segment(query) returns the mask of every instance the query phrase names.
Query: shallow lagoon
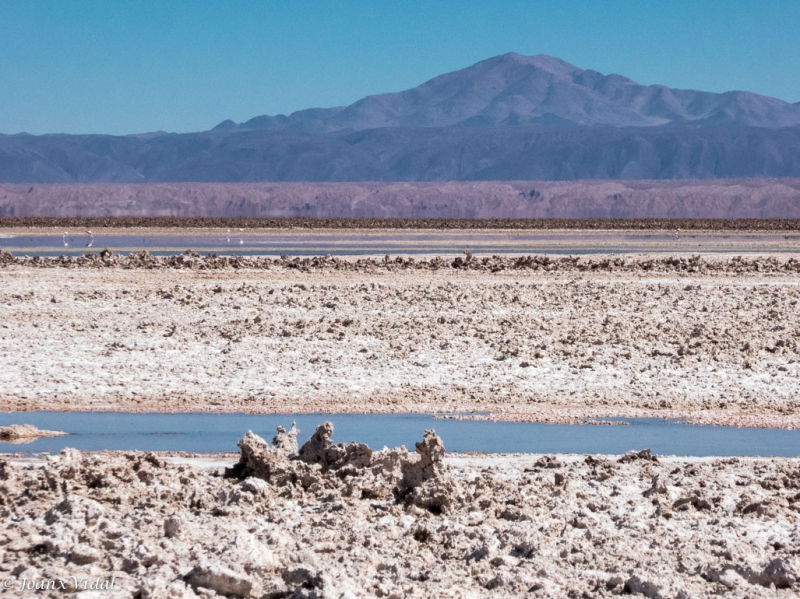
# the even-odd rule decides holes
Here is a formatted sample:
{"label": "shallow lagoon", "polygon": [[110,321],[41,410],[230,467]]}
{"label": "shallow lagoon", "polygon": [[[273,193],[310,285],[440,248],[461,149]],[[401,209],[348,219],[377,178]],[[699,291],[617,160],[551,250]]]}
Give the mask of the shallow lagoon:
{"label": "shallow lagoon", "polygon": [[768,247],[770,252],[794,253],[800,251],[800,236],[793,234],[782,235],[735,233],[721,235],[687,234],[677,239],[673,234],[649,233],[572,232],[568,233],[518,232],[494,232],[446,233],[419,231],[412,233],[353,233],[305,232],[298,234],[273,232],[262,234],[235,231],[230,234],[175,234],[119,235],[98,233],[92,238],[85,234],[49,235],[12,234],[0,237],[0,248],[18,255],[40,256],[81,255],[87,252],[105,249],[124,254],[148,249],[153,255],[176,255],[190,249],[201,254],[281,256],[417,254],[451,254],[466,251],[483,254],[575,254],[663,252],[708,252],[715,253],[761,251]]}
{"label": "shallow lagoon", "polygon": [[40,439],[26,444],[0,443],[0,452],[32,452],[57,451],[67,446],[83,450],[126,450],[216,452],[237,451],[237,442],[248,429],[271,440],[278,425],[289,427],[294,419],[301,431],[300,442],[304,442],[320,423],[330,419],[335,425],[334,442],[366,442],[373,449],[403,445],[412,448],[426,429],[434,428],[443,439],[448,451],[460,452],[513,453],[573,453],[620,454],[633,449],[651,448],[656,454],[686,456],[800,456],[800,430],[753,429],[688,425],[656,419],[620,419],[628,425],[569,425],[437,419],[430,415],[410,414],[327,414],[267,415],[192,413],[30,412],[0,414],[0,426],[15,424],[31,424],[41,429],[66,431],[70,436]]}

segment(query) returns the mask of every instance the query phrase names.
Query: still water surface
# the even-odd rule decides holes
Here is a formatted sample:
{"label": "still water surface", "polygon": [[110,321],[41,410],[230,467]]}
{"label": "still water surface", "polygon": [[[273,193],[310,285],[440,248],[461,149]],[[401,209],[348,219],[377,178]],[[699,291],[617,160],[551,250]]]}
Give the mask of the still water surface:
{"label": "still water surface", "polygon": [[0,413],[0,427],[12,424],[31,424],[41,429],[66,431],[70,436],[40,439],[24,445],[0,443],[0,452],[57,451],[67,446],[85,450],[124,450],[215,452],[238,451],[236,443],[248,429],[271,440],[279,424],[289,427],[294,419],[301,431],[300,442],[304,442],[321,422],[329,420],[335,424],[334,441],[363,441],[374,449],[404,445],[411,449],[427,429],[434,428],[443,439],[448,451],[500,453],[586,453],[619,454],[635,449],[650,448],[657,454],[687,456],[800,456],[800,431],[699,426],[686,425],[655,419],[625,419],[627,426],[565,425],[436,419],[430,415],[410,414],[338,414],[266,415],[187,413],[171,414],[157,413],[131,414],[111,412],[69,413],[48,412]]}
{"label": "still water surface", "polygon": [[18,255],[40,256],[81,255],[87,252],[105,249],[124,254],[148,249],[154,255],[174,255],[190,250],[203,254],[272,256],[420,254],[456,254],[466,251],[484,254],[574,254],[664,252],[732,252],[743,253],[761,251],[788,253],[800,253],[800,234],[756,235],[741,233],[726,235],[685,235],[681,237],[655,233],[579,233],[513,232],[439,233],[435,232],[354,234],[309,233],[297,234],[272,233],[267,234],[250,234],[237,232],[227,235],[106,235],[98,233],[92,238],[84,234],[50,235],[0,235],[0,248]]}

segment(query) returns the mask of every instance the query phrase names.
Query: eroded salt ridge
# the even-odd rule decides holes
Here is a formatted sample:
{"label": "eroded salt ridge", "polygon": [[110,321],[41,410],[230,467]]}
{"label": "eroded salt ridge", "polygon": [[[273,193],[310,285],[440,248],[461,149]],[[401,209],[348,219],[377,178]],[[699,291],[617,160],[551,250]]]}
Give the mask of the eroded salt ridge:
{"label": "eroded salt ridge", "polygon": [[533,255],[513,256],[476,256],[466,251],[463,256],[423,258],[387,255],[382,258],[371,257],[352,259],[331,256],[295,257],[237,256],[203,255],[190,251],[174,256],[153,256],[146,250],[123,255],[106,249],[96,253],[89,252],[82,256],[42,257],[17,256],[0,249],[0,267],[18,266],[46,268],[102,268],[113,267],[127,269],[179,269],[202,270],[246,269],[265,270],[272,268],[283,268],[305,271],[331,270],[353,272],[424,270],[463,270],[493,272],[510,270],[560,272],[657,272],[695,274],[800,273],[800,260],[793,257],[784,259],[773,256],[746,257],[740,256],[712,258],[699,255],[687,256],[634,256],[602,257]]}
{"label": "eroded salt ridge", "polygon": [[[250,431],[240,442],[240,460],[224,474],[186,462],[173,464],[160,455],[134,452],[87,454],[68,449],[43,464],[0,459],[0,571],[13,580],[113,578],[116,591],[102,596],[149,598],[180,597],[376,597],[593,596],[697,597],[721,594],[727,597],[795,596],[800,589],[798,514],[800,507],[800,459],[659,460],[648,451],[632,452],[620,458],[555,456],[498,458],[493,468],[476,458],[445,463],[444,444],[431,430],[411,453],[403,447],[375,451],[362,444],[333,444],[331,423],[325,423],[298,449],[296,429],[280,430],[271,445]],[[37,597],[62,597],[62,592],[38,592]]]}

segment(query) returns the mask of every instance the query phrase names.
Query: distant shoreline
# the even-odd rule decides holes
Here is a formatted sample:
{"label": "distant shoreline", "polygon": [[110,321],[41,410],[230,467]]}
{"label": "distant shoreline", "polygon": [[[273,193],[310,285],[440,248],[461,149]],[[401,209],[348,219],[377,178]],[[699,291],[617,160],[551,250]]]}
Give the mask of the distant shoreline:
{"label": "distant shoreline", "polygon": [[725,219],[647,218],[643,219],[607,218],[565,219],[552,218],[518,219],[468,219],[360,218],[288,218],[210,217],[32,217],[0,217],[0,228],[121,228],[169,228],[206,229],[221,228],[268,229],[369,229],[495,230],[507,229],[518,230],[649,230],[673,231],[677,229],[699,231],[800,231],[800,219],[751,218]]}

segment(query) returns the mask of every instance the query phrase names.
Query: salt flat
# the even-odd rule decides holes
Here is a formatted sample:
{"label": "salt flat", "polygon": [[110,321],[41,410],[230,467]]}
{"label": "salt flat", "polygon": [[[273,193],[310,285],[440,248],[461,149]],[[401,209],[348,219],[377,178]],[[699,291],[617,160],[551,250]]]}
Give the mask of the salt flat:
{"label": "salt flat", "polygon": [[615,416],[682,417],[700,423],[793,428],[800,425],[800,330],[796,316],[800,292],[797,260],[784,256],[596,256],[589,258],[523,258],[373,259],[165,258],[97,256],[91,259],[6,259],[0,270],[0,395],[6,410],[197,410],[262,412],[427,412],[488,413],[496,419],[573,423],[578,418]]}
{"label": "salt flat", "polygon": [[[120,256],[105,252],[86,258],[15,258],[0,254],[0,395],[6,410],[74,410],[304,412],[447,412],[466,417],[570,423],[587,416],[681,417],[700,423],[791,428],[800,424],[797,303],[800,295],[800,262],[790,256],[629,255],[580,257],[506,256],[275,259],[266,257]],[[800,583],[797,549],[800,477],[797,458],[661,458],[644,451],[621,456],[535,455],[447,455],[436,434],[426,433],[414,452],[331,444],[332,427],[321,426],[302,449],[294,432],[279,432],[272,445],[249,433],[243,437],[238,465],[235,456],[119,452],[83,453],[68,449],[50,458],[0,457],[0,577],[10,580],[9,596],[25,596],[22,580],[114,580],[114,597],[366,597],[601,596],[698,597],[725,593],[726,597],[796,596]]]}

